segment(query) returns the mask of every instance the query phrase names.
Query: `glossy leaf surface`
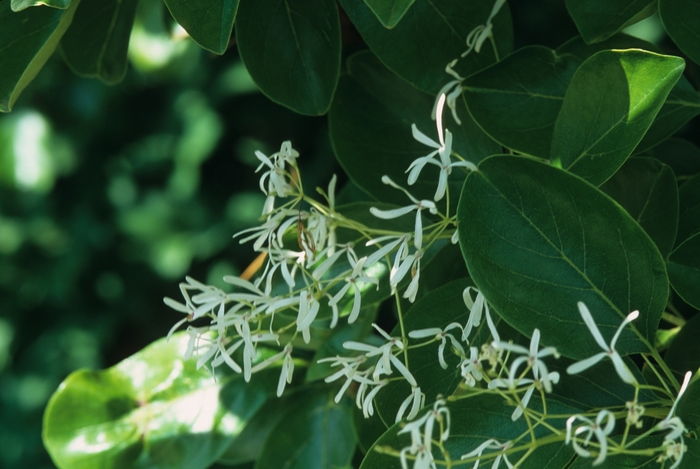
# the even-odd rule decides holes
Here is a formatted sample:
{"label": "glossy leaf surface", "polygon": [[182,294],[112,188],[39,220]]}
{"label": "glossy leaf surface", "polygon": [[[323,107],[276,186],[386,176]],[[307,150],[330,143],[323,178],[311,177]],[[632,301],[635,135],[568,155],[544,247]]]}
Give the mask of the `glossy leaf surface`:
{"label": "glossy leaf surface", "polygon": [[587,59],[578,69],[567,91],[563,106],[556,123],[552,144],[551,157],[566,169],[597,185],[605,181],[620,167],[642,139],[684,68],[684,61],[677,57],[660,55],[638,50],[616,51],[600,51]]}
{"label": "glossy leaf surface", "polygon": [[[476,27],[486,22],[493,7],[493,2],[489,0],[462,2],[436,2],[428,0],[416,0],[399,24],[391,30],[386,29],[364,2],[353,0],[341,0],[340,3],[374,54],[391,70],[417,88],[434,95],[453,78],[444,71],[447,64],[467,50],[466,41],[468,35]],[[493,33],[500,57],[504,57],[512,49],[512,29],[509,9],[506,3],[493,20]],[[479,54],[473,53],[461,61],[457,69],[461,76],[466,77],[497,61],[491,45],[487,40]]]}
{"label": "glossy leaf surface", "polygon": [[[61,38],[71,23],[80,0],[73,0],[71,9],[63,10],[52,8],[31,8],[16,13],[11,10],[10,1],[0,2],[0,62],[0,112],[9,112],[20,95],[27,85],[32,81],[55,50]],[[18,36],[24,39],[17,41]]]}
{"label": "glossy leaf surface", "polygon": [[207,369],[196,369],[196,359],[183,360],[189,337],[184,333],[173,336],[169,343],[162,339],[109,369],[101,371],[80,370],[71,374],[52,397],[44,416],[44,442],[56,465],[62,469],[80,467],[121,469],[163,467],[205,468],[215,461],[233,439],[245,426],[246,422],[264,402],[270,389],[276,387],[276,377],[265,373],[257,374],[250,383],[245,383],[241,376],[215,379]]}
{"label": "glossy leaf surface", "polygon": [[[372,168],[372,174],[389,175],[396,183],[406,186],[406,170],[414,160],[435,150],[418,142],[412,136],[411,125],[415,123],[419,130],[434,140],[438,140],[436,125],[429,117],[434,102],[432,98],[414,88],[383,66],[375,56],[368,52],[361,52],[348,59],[348,74],[342,76],[329,116],[330,137],[337,159],[349,176],[356,184],[375,198],[403,206],[409,202],[404,194],[382,183],[380,177],[369,176],[367,168]],[[473,121],[460,100],[458,110],[462,120],[462,126],[455,124],[448,109],[443,112],[443,123],[453,134],[453,150],[469,160],[476,163],[487,156],[500,151],[500,146],[483,133]],[[409,187],[410,192],[420,199],[431,199],[434,195],[438,180],[438,169],[432,165],[427,165],[415,185]],[[456,168],[452,173],[452,188],[456,194],[466,173],[462,168]]]}
{"label": "glossy leaf surface", "polygon": [[322,0],[310,2],[302,0],[244,0],[240,3],[236,28],[236,35],[239,51],[248,71],[261,90],[271,99],[301,114],[312,115],[321,115],[327,112],[337,85],[340,68],[341,38],[338,11],[334,0]]}
{"label": "glossy leaf surface", "polygon": [[60,49],[65,61],[74,72],[80,75],[96,77],[107,83],[116,83],[122,80],[126,72],[127,66],[127,54],[130,36],[136,12],[137,0],[83,0],[80,4],[71,27],[61,40]]}
{"label": "glossy leaf surface", "polygon": [[674,246],[678,224],[678,192],[676,179],[671,168],[652,158],[630,158],[614,175],[599,188],[616,201],[634,218],[653,240],[664,258],[668,256]]}
{"label": "glossy leaf surface", "polygon": [[355,449],[355,444],[350,411],[347,401],[342,401],[337,405],[333,400],[333,395],[326,387],[318,390],[307,390],[305,398],[280,421],[270,434],[255,467],[259,469],[324,469],[334,467],[343,467],[349,464]]}
{"label": "glossy leaf surface", "polygon": [[30,7],[41,6],[46,6],[61,9],[66,9],[71,5],[71,0],[11,0],[11,7],[13,11],[18,12]]}
{"label": "glossy leaf surface", "polygon": [[577,58],[568,54],[560,56],[550,49],[539,46],[529,46],[518,50],[494,65],[466,79],[464,83],[464,92],[470,113],[479,125],[493,138],[504,146],[521,153],[548,159],[554,126],[565,96],[568,85],[581,61]]}
{"label": "glossy leaf surface", "polygon": [[685,301],[697,309],[700,309],[700,290],[697,285],[700,285],[700,232],[682,242],[669,256],[667,267],[669,278],[674,289]]}
{"label": "glossy leaf surface", "polygon": [[652,15],[655,11],[655,2],[647,0],[566,0],[566,6],[578,29],[587,43],[593,43],[603,41],[627,26]]}
{"label": "glossy leaf surface", "polygon": [[695,0],[660,0],[658,8],[660,18],[666,31],[676,45],[696,63],[700,63],[700,4]]}
{"label": "glossy leaf surface", "polygon": [[624,318],[633,310],[640,310],[640,316],[620,337],[615,349],[624,354],[649,350],[645,341],[652,341],[668,296],[668,282],[662,257],[652,241],[635,221],[618,205],[594,187],[574,175],[533,160],[505,155],[488,158],[466,180],[458,210],[460,244],[473,280],[506,321],[525,335],[530,335],[535,327],[540,329],[543,342],[556,347],[562,355],[577,359],[588,357],[599,348],[581,318],[575,303],[582,301],[587,305],[603,336],[609,340]]}
{"label": "glossy leaf surface", "polygon": [[388,29],[394,28],[404,16],[414,2],[416,0],[365,0],[365,2],[374,13],[379,21]]}
{"label": "glossy leaf surface", "polygon": [[208,50],[218,54],[223,54],[227,49],[233,28],[234,22],[238,8],[239,0],[199,0],[194,2],[187,0],[164,0],[173,17],[199,45]]}

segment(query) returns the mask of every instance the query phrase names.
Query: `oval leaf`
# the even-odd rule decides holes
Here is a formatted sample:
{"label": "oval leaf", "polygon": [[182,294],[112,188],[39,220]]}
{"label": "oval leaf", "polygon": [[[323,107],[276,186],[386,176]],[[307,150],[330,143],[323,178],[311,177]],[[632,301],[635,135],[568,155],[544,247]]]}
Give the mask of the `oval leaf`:
{"label": "oval leaf", "polygon": [[270,99],[302,114],[311,115],[321,115],[327,112],[337,85],[340,69],[340,57],[341,49],[340,26],[337,7],[333,0],[322,0],[311,2],[300,0],[243,0],[240,4],[236,26],[236,36],[241,57],[254,81]]}
{"label": "oval leaf", "polygon": [[630,158],[615,175],[603,184],[600,189],[616,201],[634,218],[653,240],[664,258],[668,256],[674,246],[678,224],[678,188],[674,173],[670,167],[652,158]]}
{"label": "oval leaf", "polygon": [[[445,73],[445,66],[467,50],[466,41],[468,35],[476,27],[486,22],[494,5],[492,0],[448,2],[435,2],[427,0],[416,0],[401,22],[391,30],[386,29],[364,2],[355,0],[340,0],[341,5],[372,51],[388,68],[417,88],[434,95],[453,78]],[[493,34],[500,57],[505,56],[512,49],[512,30],[510,12],[506,3],[493,19]],[[488,40],[478,54],[473,52],[459,64],[459,75],[466,77],[497,61],[491,45]]]}
{"label": "oval leaf", "polygon": [[653,339],[668,296],[668,282],[662,257],[649,237],[622,208],[594,187],[575,176],[534,160],[509,156],[495,156],[482,161],[478,171],[469,175],[465,183],[458,210],[460,244],[473,280],[505,320],[525,335],[530,335],[535,327],[540,329],[543,342],[556,347],[563,355],[578,359],[590,356],[592,351],[600,349],[582,320],[576,306],[580,300],[587,305],[604,337],[609,340],[629,311],[640,310],[640,316],[629,329],[623,331],[616,348],[622,353],[647,351]]}
{"label": "oval leaf", "polygon": [[35,77],[55,50],[61,38],[71,23],[80,0],[74,0],[69,8],[65,10],[50,8],[32,8],[16,13],[11,10],[9,1],[0,2],[0,45],[0,64],[0,112],[9,112],[23,90]]}
{"label": "oval leaf", "polygon": [[566,6],[578,29],[586,42],[591,43],[603,41],[629,25],[633,24],[655,13],[655,2],[648,0],[566,0]]}
{"label": "oval leaf", "polygon": [[[436,123],[429,118],[434,101],[431,97],[417,90],[391,72],[369,51],[354,54],[348,61],[348,74],[341,77],[338,90],[329,114],[329,130],[334,150],[338,160],[352,180],[359,186],[377,199],[406,206],[407,200],[404,194],[382,183],[381,175],[388,175],[397,183],[405,186],[407,169],[413,160],[429,153],[434,149],[416,141],[412,136],[411,125],[415,124],[425,134],[437,141]],[[443,124],[453,133],[453,150],[475,163],[492,154],[500,152],[500,146],[482,132],[470,117],[461,99],[458,103],[458,112],[462,119],[462,125],[456,125],[448,109],[443,112]],[[432,199],[438,183],[438,169],[432,165],[427,165],[415,185],[409,187],[410,192],[420,199]],[[454,191],[458,191],[466,174],[458,167],[452,174]]]}
{"label": "oval leaf", "polygon": [[76,74],[92,77],[96,77],[107,83],[116,83],[122,80],[126,72],[128,46],[138,1],[134,0],[83,0],[77,11],[72,25],[61,40],[60,49],[65,60],[69,66]]}
{"label": "oval leaf", "polygon": [[567,91],[563,106],[555,126],[552,144],[551,157],[566,169],[597,185],[605,181],[621,166],[643,137],[684,68],[684,60],[678,57],[666,56],[638,50],[617,51],[607,50],[596,53],[585,61],[578,69]]}
{"label": "oval leaf", "polygon": [[568,85],[581,61],[572,55],[558,55],[550,49],[539,46],[530,46],[518,50],[494,65],[468,78],[464,83],[464,93],[470,114],[484,131],[502,145],[521,153],[548,159],[555,122],[560,111]]}
{"label": "oval leaf", "polygon": [[649,150],[647,153],[651,156],[657,159],[671,167],[675,175],[679,178],[687,178],[696,174],[700,173],[700,149],[688,140],[677,138],[671,138]]}
{"label": "oval leaf", "polygon": [[681,244],[670,254],[667,266],[669,278],[674,289],[683,300],[697,309],[700,309],[700,233],[696,233]]}
{"label": "oval leaf", "polygon": [[188,334],[174,335],[169,343],[162,339],[113,367],[103,371],[80,370],[71,374],[53,395],[45,411],[43,435],[44,442],[56,465],[62,469],[80,467],[120,469],[161,467],[206,468],[219,457],[231,441],[244,427],[246,422],[266,400],[268,389],[275,389],[276,374],[257,374],[249,384],[240,377],[215,379],[208,369],[196,369],[196,359],[183,360],[188,344]]}
{"label": "oval leaf", "polygon": [[164,0],[173,17],[201,47],[218,54],[223,54],[228,46],[240,0],[199,0],[195,1],[183,0]]}
{"label": "oval leaf", "polygon": [[698,31],[700,31],[700,9],[697,0],[660,0],[658,9],[661,21],[668,34],[678,47],[696,63],[700,63],[700,44],[698,41]]}
{"label": "oval leaf", "polygon": [[356,447],[352,424],[352,418],[346,401],[336,404],[333,400],[333,395],[326,387],[315,391],[308,390],[303,403],[298,403],[272,431],[266,441],[256,465],[256,469],[324,469],[345,466],[349,464]]}

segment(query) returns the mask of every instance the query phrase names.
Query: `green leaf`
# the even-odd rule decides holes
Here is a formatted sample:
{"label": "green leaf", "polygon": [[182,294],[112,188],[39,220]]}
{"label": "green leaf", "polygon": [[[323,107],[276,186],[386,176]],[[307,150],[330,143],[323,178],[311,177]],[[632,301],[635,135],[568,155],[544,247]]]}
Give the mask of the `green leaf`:
{"label": "green leaf", "polygon": [[234,22],[238,8],[239,0],[199,0],[195,1],[183,0],[164,0],[172,16],[201,47],[218,54],[223,54],[227,49],[233,28]]}
{"label": "green leaf", "polygon": [[16,13],[11,10],[10,5],[7,1],[0,3],[0,61],[0,112],[9,112],[21,93],[35,77],[55,50],[61,38],[71,23],[80,0],[76,0],[71,3],[71,7],[65,10],[50,8],[32,8]]}
{"label": "green leaf", "polygon": [[640,225],[652,239],[665,259],[674,247],[678,223],[678,191],[676,179],[671,168],[652,158],[629,158],[616,174],[602,185],[600,189],[621,205]]}
{"label": "green leaf", "polygon": [[376,412],[368,418],[365,418],[361,409],[354,405],[353,410],[353,417],[355,436],[359,449],[366,455],[378,439],[386,432],[387,428],[378,413]]}
{"label": "green leaf", "polygon": [[603,41],[626,27],[654,14],[656,9],[655,1],[645,0],[566,0],[566,6],[579,31],[587,43],[593,43]]}
{"label": "green leaf", "polygon": [[697,0],[659,0],[659,14],[661,21],[670,37],[680,49],[684,53],[695,63],[700,63],[700,43],[698,42],[700,38],[700,9]]}
{"label": "green leaf", "polygon": [[[700,380],[696,380],[691,382],[680,400],[676,411],[676,415],[679,416],[690,432],[693,431],[697,434],[700,430]],[[700,447],[700,442],[695,441],[699,445]]]}
{"label": "green leaf", "polygon": [[[416,302],[405,314],[403,323],[406,332],[433,327],[444,328],[452,322],[467,324],[468,311],[464,303],[462,295],[465,288],[472,284],[468,279],[460,279],[449,283],[431,292]],[[408,367],[425,396],[425,404],[432,404],[439,394],[446,395],[452,394],[463,379],[460,374],[458,366],[462,361],[451,351],[451,346],[448,342],[444,352],[444,357],[448,367],[444,370],[438,362],[438,343],[408,350]],[[390,381],[376,396],[375,404],[384,422],[388,425],[393,425],[398,410],[405,398],[411,394],[411,386],[404,380]],[[395,337],[400,337],[402,333],[399,324],[389,334]],[[409,339],[411,343],[423,342],[428,339]],[[454,331],[453,335],[460,341],[461,331]],[[484,334],[477,333],[478,338]]]}
{"label": "green leaf", "polygon": [[578,360],[587,357],[599,348],[580,316],[575,303],[582,301],[587,305],[604,337],[609,340],[630,311],[640,310],[640,317],[622,332],[616,348],[622,354],[646,351],[653,341],[660,317],[665,307],[669,290],[663,259],[656,246],[636,222],[618,205],[594,187],[574,175],[534,160],[504,155],[487,158],[466,180],[457,213],[460,244],[472,278],[500,315],[515,328],[528,337],[536,327],[540,329],[543,343],[554,346],[564,355]]}
{"label": "green leaf", "polygon": [[243,0],[240,4],[236,26],[236,37],[241,57],[253,79],[265,95],[274,101],[302,114],[311,115],[321,115],[326,113],[331,103],[337,84],[340,71],[341,46],[340,25],[336,3],[332,0],[320,0],[313,2],[302,0]]}
{"label": "green leaf", "polygon": [[570,85],[554,129],[551,157],[566,169],[597,185],[605,181],[621,166],[643,137],[684,68],[684,60],[678,57],[665,56],[638,50],[617,51],[607,50],[596,53],[585,61],[576,72]]}
{"label": "green leaf", "polygon": [[414,2],[416,0],[364,0],[365,2],[384,26],[389,29],[394,28],[404,16]]}
{"label": "green leaf", "polygon": [[647,151],[649,155],[657,159],[671,167],[675,175],[679,178],[687,178],[693,175],[700,173],[700,149],[688,140],[677,138],[672,138],[663,142]]}
{"label": "green leaf", "polygon": [[215,461],[263,403],[275,385],[277,372],[256,374],[250,383],[245,383],[241,376],[214,378],[209,370],[196,368],[197,359],[184,360],[189,335],[182,333],[172,337],[170,341],[160,340],[111,368],[101,371],[80,370],[71,374],[51,398],[45,412],[43,434],[44,442],[56,465],[62,469],[80,467],[120,469],[158,467],[205,468]]}
{"label": "green leaf", "polygon": [[[453,78],[445,73],[445,66],[467,50],[466,41],[468,35],[475,27],[486,23],[495,2],[489,0],[448,2],[437,2],[429,0],[416,0],[401,22],[390,31],[384,27],[365,3],[357,0],[340,0],[341,5],[372,51],[388,68],[419,89],[434,95]],[[493,20],[493,32],[499,56],[504,57],[512,49],[512,29],[509,9],[506,3]],[[497,61],[491,43],[487,40],[479,53],[472,52],[457,65],[461,76],[466,77]]]}
{"label": "green leaf", "polygon": [[46,6],[55,8],[60,9],[68,9],[71,3],[71,0],[11,0],[11,7],[13,11],[18,12],[30,7],[39,6]]}
{"label": "green leaf", "polygon": [[[636,443],[625,447],[630,450],[637,450],[640,454],[613,454],[609,452],[604,462],[599,466],[593,466],[590,458],[577,457],[567,469],[589,469],[593,467],[599,467],[605,469],[643,469],[670,468],[675,461],[673,458],[665,461],[662,467],[658,461],[660,454],[657,452],[650,455],[645,453],[641,450],[648,450],[660,448],[664,445],[664,440],[662,435],[658,434],[654,434],[641,439]],[[685,444],[687,448],[677,469],[695,469],[700,467],[700,441],[685,438]],[[619,443],[621,438],[620,436],[615,436],[611,438]]]}
{"label": "green leaf", "polygon": [[255,467],[257,469],[322,469],[345,466],[350,462],[356,446],[352,427],[352,419],[346,400],[337,405],[333,400],[333,395],[326,387],[318,390],[307,390],[304,401],[291,410],[269,435]]}
{"label": "green leaf", "polygon": [[700,232],[683,241],[669,256],[667,267],[669,278],[674,289],[683,300],[697,309],[700,309]]}
{"label": "green leaf", "polygon": [[[437,141],[437,131],[434,122],[430,118],[433,101],[429,96],[417,90],[388,70],[370,52],[361,52],[351,57],[347,62],[348,74],[342,76],[329,116],[329,130],[336,157],[353,182],[375,198],[400,205],[406,205],[407,199],[403,193],[387,186],[381,182],[382,175],[388,175],[397,183],[405,186],[406,176],[405,172],[413,160],[434,150],[418,142],[412,137],[411,124],[415,123],[422,132]],[[483,133],[471,119],[462,102],[458,101],[458,111],[463,121],[461,127],[453,121],[449,111],[443,114],[444,125],[453,133],[453,151],[475,163],[489,155],[500,151],[500,146]],[[411,193],[420,199],[432,199],[437,186],[439,170],[428,164],[415,185],[409,187]],[[458,169],[452,172],[454,194],[458,190],[466,173]]]}
{"label": "green leaf", "polygon": [[[453,463],[460,460],[461,456],[472,451],[489,438],[495,439],[502,443],[519,439],[519,444],[527,445],[531,440],[528,425],[525,419],[521,418],[513,422],[511,418],[513,408],[504,404],[503,397],[493,394],[479,394],[447,402],[446,406],[449,410],[451,423],[449,437],[443,444]],[[399,434],[406,423],[400,422],[391,427],[375,444],[361,464],[360,469],[398,469],[402,467],[398,457],[386,453],[390,451],[397,453],[403,449],[411,446],[411,436],[407,433]],[[574,453],[570,446],[564,445],[561,440],[551,444],[539,444],[518,467],[522,469],[538,469],[566,467],[567,462],[571,459]],[[547,419],[547,424],[560,430],[564,428],[567,414],[577,413],[581,410],[559,403],[556,399],[547,397],[547,413],[561,417]],[[545,425],[535,425],[532,431],[538,439],[550,434]],[[480,467],[491,467],[495,454],[485,450]],[[509,461],[514,464],[526,453],[525,449],[508,454]],[[541,412],[542,408],[540,399],[534,397],[528,407]],[[433,455],[436,460],[443,460],[441,452],[433,446]],[[438,439],[439,424],[433,426],[433,441]],[[473,467],[475,460],[463,460],[464,467]],[[425,408],[417,415],[422,416],[433,409]],[[486,458],[487,454],[492,454],[491,458]],[[444,463],[436,466],[445,467]]]}
{"label": "green leaf", "polygon": [[679,243],[684,241],[700,231],[700,173],[685,182],[680,186],[679,193],[680,210],[679,217],[679,225],[677,241]]}
{"label": "green leaf", "polygon": [[696,314],[689,319],[674,338],[664,356],[664,360],[672,370],[676,371],[681,378],[687,371],[697,371],[700,367],[700,341],[697,340],[700,335],[700,314]]}
{"label": "green leaf", "polygon": [[[656,116],[651,126],[635,150],[635,153],[639,153],[654,146],[667,139],[671,136],[693,117],[700,114],[700,96],[685,77],[681,76],[670,92],[661,109]],[[583,61],[598,52],[610,49],[640,49],[661,54],[662,50],[652,43],[622,33],[618,33],[605,41],[593,44],[586,44],[579,35],[557,48],[557,54],[572,54],[578,57]]]}
{"label": "green leaf", "polygon": [[106,83],[117,83],[123,79],[127,68],[127,56],[128,46],[138,0],[83,0],[80,4],[72,25],[60,42],[60,50],[66,62],[75,73],[80,75],[98,78]]}
{"label": "green leaf", "polygon": [[556,120],[561,108],[567,88],[581,60],[569,54],[557,55],[553,50],[540,46],[529,46],[516,51],[497,63],[465,80],[463,92],[471,115],[483,130],[502,145],[518,152],[547,159],[549,158],[552,136]]}

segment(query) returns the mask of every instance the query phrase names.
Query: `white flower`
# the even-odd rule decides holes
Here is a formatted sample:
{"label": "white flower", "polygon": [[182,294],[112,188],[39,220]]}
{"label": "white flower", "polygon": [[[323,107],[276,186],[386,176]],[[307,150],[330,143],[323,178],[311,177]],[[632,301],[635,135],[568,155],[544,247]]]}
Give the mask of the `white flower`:
{"label": "white flower", "polygon": [[474,450],[461,456],[462,460],[476,457],[477,459],[471,469],[477,469],[481,460],[483,452],[487,449],[500,451],[496,457],[492,466],[492,469],[497,469],[502,459],[506,464],[509,469],[511,469],[515,466],[509,461],[505,452],[508,449],[512,446],[512,442],[510,441],[502,443],[494,439],[488,439],[481,444]]}
{"label": "white flower", "polygon": [[495,16],[506,2],[506,0],[496,0],[489,17],[484,25],[478,26],[471,31],[467,37],[466,42],[469,49],[460,56],[464,57],[467,55],[473,50],[478,54],[483,43],[491,35],[493,26],[492,21]]}
{"label": "white flower", "polygon": [[[388,383],[388,380],[384,380],[376,382],[368,380],[362,380],[359,385],[356,397],[356,406],[361,409],[365,418],[368,418],[374,414],[373,400],[381,389]],[[374,386],[368,394],[367,390],[372,386]]]}
{"label": "white flower", "polygon": [[471,387],[475,387],[476,381],[481,381],[483,378],[483,369],[479,355],[478,349],[475,347],[470,347],[470,359],[464,359],[461,365],[461,374],[465,380],[466,384]]}
{"label": "white flower", "polygon": [[[594,466],[602,463],[606,459],[608,445],[607,441],[607,437],[613,431],[615,424],[615,418],[613,413],[607,410],[601,410],[598,414],[594,422],[588,418],[580,415],[571,416],[567,421],[566,426],[566,435],[565,444],[571,443],[573,448],[576,453],[584,457],[590,457],[591,453],[582,446],[587,447],[594,436],[598,442],[599,448],[598,456],[593,462]],[[586,424],[580,425],[573,430],[575,420],[580,420]],[[578,436],[585,432],[582,445],[578,443]]]}
{"label": "white flower", "polygon": [[639,312],[635,311],[629,314],[618,328],[611,341],[609,347],[605,342],[588,309],[584,303],[578,302],[577,304],[581,315],[585,323],[596,341],[604,351],[593,356],[570,365],[567,369],[567,373],[571,374],[575,374],[585,370],[596,364],[607,356],[611,359],[616,370],[621,379],[626,383],[633,384],[636,380],[629,369],[615,349],[616,342],[624,326],[634,320],[639,316]]}
{"label": "white flower", "polygon": [[[413,161],[406,172],[409,172],[408,180],[408,184],[412,185],[416,182],[419,175],[426,164],[433,164],[440,168],[438,184],[434,198],[435,201],[439,201],[444,197],[447,187],[448,177],[451,172],[453,167],[465,167],[473,171],[477,169],[475,165],[466,161],[458,161],[453,163],[451,160],[452,134],[445,128],[443,137],[442,116],[442,112],[445,101],[445,95],[441,94],[438,99],[436,117],[439,144],[418,130],[416,125],[412,123],[412,131],[414,139],[430,147],[436,149],[430,153]],[[439,156],[439,161],[434,158],[437,155]]]}
{"label": "white flower", "polygon": [[264,166],[269,169],[262,174],[259,184],[261,191],[267,195],[283,197],[287,196],[291,191],[291,186],[286,178],[287,174],[285,167],[287,163],[294,165],[296,158],[300,155],[292,147],[290,141],[286,141],[282,143],[280,151],[268,157],[259,151],[255,151],[255,155],[261,162],[256,171],[257,174]]}
{"label": "white flower", "polygon": [[[490,316],[488,304],[483,294],[478,290],[472,287],[467,287],[463,292],[463,300],[466,306],[471,312],[463,332],[462,340],[468,343],[468,338],[473,328],[478,327],[481,323],[482,315],[485,315],[490,332],[495,342],[500,342],[500,337]],[[472,290],[477,291],[477,296],[475,300],[472,300],[471,295]]]}
{"label": "white flower", "polygon": [[399,422],[410,405],[411,409],[406,417],[409,420],[414,419],[421,407],[423,407],[425,402],[425,395],[421,391],[420,386],[412,385],[411,393],[402,403],[396,415],[395,422]]}
{"label": "white flower", "polygon": [[301,332],[304,342],[308,344],[310,341],[310,327],[317,315],[320,308],[320,304],[316,299],[312,292],[307,289],[300,291],[299,298],[299,307],[296,325],[297,327],[297,331]]}
{"label": "white flower", "polygon": [[437,94],[438,97],[435,102],[431,114],[431,118],[435,120],[437,117],[437,109],[441,95],[446,94],[446,103],[450,109],[455,122],[459,125],[461,125],[461,121],[458,116],[456,110],[456,101],[462,92],[461,82],[465,79],[459,75],[453,68],[459,60],[455,59],[446,65],[445,72],[449,74],[455,78],[442,87]]}
{"label": "white flower", "polygon": [[[512,367],[517,369],[520,362],[527,362],[528,367],[532,368],[535,378],[548,376],[549,374],[547,366],[541,359],[548,356],[560,357],[558,353],[554,347],[546,347],[540,350],[539,348],[540,330],[534,329],[529,349],[519,345],[503,342],[495,342],[492,344],[494,348],[520,354],[526,356],[516,358],[513,362]],[[551,385],[548,380],[547,383],[543,383],[551,393]]]}
{"label": "white flower", "polygon": [[[433,460],[431,448],[432,448],[433,432],[436,422],[442,427],[442,431],[439,437],[440,442],[444,442],[449,438],[450,424],[450,413],[443,399],[438,399],[434,404],[432,409],[420,418],[406,424],[403,429],[398,432],[398,434],[410,433],[411,437],[411,445],[403,449],[401,453],[401,459],[402,467],[407,467],[406,456],[409,452],[417,456],[413,467],[435,467]],[[433,463],[425,466],[426,462]]]}
{"label": "white flower", "polygon": [[463,329],[460,324],[453,322],[443,329],[437,328],[431,328],[416,330],[409,332],[408,336],[417,339],[421,338],[434,337],[435,340],[440,340],[440,344],[438,348],[438,359],[440,364],[443,369],[447,369],[448,365],[444,358],[444,352],[446,345],[447,338],[449,338],[453,347],[457,350],[460,357],[464,357],[465,355],[464,349],[457,339],[450,333],[448,331],[455,329]]}
{"label": "white flower", "polygon": [[[670,469],[675,469],[680,463],[686,449],[683,436],[688,431],[680,418],[674,415],[677,404],[687,388],[693,373],[689,371],[686,373],[678,395],[673,404],[671,409],[666,417],[654,427],[654,430],[663,431],[670,430],[664,437],[664,443],[665,453],[660,457],[661,461],[672,458],[676,460]],[[680,442],[676,441],[680,438]]]}
{"label": "white flower", "polygon": [[402,191],[406,194],[413,203],[412,205],[395,209],[385,210],[381,210],[371,206],[370,211],[375,217],[383,219],[394,219],[409,213],[415,210],[416,214],[414,240],[415,249],[421,249],[422,245],[422,225],[421,210],[426,209],[433,214],[437,214],[437,207],[433,201],[425,200],[418,200],[407,191],[392,181],[387,175],[382,176],[382,183],[389,185]]}
{"label": "white flower", "polygon": [[330,301],[329,304],[333,308],[340,301],[352,286],[354,295],[351,312],[348,318],[348,323],[351,324],[356,320],[359,315],[361,304],[361,290],[358,284],[363,282],[364,284],[371,283],[379,287],[379,280],[374,277],[370,277],[364,274],[363,268],[367,260],[367,256],[357,260],[348,257],[353,269],[351,273],[344,279],[346,283]]}

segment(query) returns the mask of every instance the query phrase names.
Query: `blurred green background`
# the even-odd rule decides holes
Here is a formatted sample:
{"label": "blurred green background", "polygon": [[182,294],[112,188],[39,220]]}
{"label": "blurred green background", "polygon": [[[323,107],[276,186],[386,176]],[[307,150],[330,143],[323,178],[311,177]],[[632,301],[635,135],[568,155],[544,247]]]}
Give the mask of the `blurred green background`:
{"label": "blurred green background", "polygon": [[[58,57],[53,57],[20,99],[13,113],[0,116],[0,468],[54,468],[41,443],[41,419],[47,400],[63,379],[75,369],[110,367],[165,334],[181,315],[163,305],[162,296],[179,297],[178,283],[187,275],[222,287],[222,275],[241,273],[253,259],[251,250],[231,239],[232,234],[257,222],[264,199],[259,190],[254,150],[272,153],[288,138],[301,154],[300,163],[306,187],[324,186],[337,169],[328,139],[325,118],[301,117],[261,96],[236,54],[235,40],[222,58],[204,51],[177,30],[160,0],[141,0],[130,47],[131,66],[124,82],[114,87],[73,75]],[[557,46],[577,33],[561,1],[512,2],[518,48],[530,43]],[[346,20],[343,33],[346,55],[363,45]],[[640,34],[650,40],[663,40],[652,20]]]}

